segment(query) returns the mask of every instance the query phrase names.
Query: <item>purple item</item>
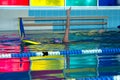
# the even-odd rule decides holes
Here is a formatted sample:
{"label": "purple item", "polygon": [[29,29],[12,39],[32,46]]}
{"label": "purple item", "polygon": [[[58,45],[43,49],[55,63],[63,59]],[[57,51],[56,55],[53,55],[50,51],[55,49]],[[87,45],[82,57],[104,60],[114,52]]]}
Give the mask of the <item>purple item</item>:
{"label": "purple item", "polygon": [[54,43],[62,43],[62,40],[59,38],[54,38]]}

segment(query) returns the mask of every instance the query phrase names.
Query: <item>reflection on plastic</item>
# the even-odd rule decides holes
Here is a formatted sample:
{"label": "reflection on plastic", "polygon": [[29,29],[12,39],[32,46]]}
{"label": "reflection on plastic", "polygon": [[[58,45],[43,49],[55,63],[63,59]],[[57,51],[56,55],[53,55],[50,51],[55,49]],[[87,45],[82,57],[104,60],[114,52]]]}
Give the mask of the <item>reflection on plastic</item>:
{"label": "reflection on plastic", "polygon": [[30,69],[29,70],[30,63],[28,58],[16,58],[12,59],[8,58],[10,59],[0,59],[0,72],[18,72],[29,71]]}
{"label": "reflection on plastic", "polygon": [[33,71],[46,70],[57,70],[64,69],[64,57],[62,56],[44,56],[42,57],[32,57],[30,58],[31,62],[31,70]]}

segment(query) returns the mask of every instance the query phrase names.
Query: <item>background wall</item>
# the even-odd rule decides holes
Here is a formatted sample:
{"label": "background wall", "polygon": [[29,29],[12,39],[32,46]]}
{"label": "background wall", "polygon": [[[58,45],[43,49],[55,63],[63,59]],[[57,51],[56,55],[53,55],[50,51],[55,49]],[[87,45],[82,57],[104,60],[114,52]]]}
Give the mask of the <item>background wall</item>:
{"label": "background wall", "polygon": [[[0,28],[1,32],[3,30],[18,30],[18,19],[16,18],[23,16],[25,17],[30,16],[66,16],[66,13],[64,9],[62,10],[63,9],[57,10],[33,10],[29,9],[31,10],[25,9],[23,10],[19,9],[21,10],[13,9],[14,10],[10,9],[1,9],[0,12]],[[116,28],[119,24],[120,26],[120,10],[118,9],[112,9],[114,10],[110,9],[111,10],[107,9],[109,10],[102,9],[98,9],[100,10],[72,10],[71,12],[71,16],[107,16],[109,17],[108,22],[108,26],[109,28],[118,29]],[[63,29],[66,27],[62,27],[58,26],[58,27],[53,26],[49,28],[54,29]],[[70,27],[74,29],[81,28],[84,26],[73,26],[75,27]],[[89,26],[85,26],[85,28],[89,28]],[[94,27],[98,27],[98,25],[96,26],[91,26]]]}
{"label": "background wall", "polygon": [[16,10],[12,9],[14,10],[5,9],[1,9],[0,12],[0,31],[7,30],[18,30],[18,17],[23,16],[28,16],[28,10]]}
{"label": "background wall", "polygon": [[[100,10],[72,10],[71,12],[71,16],[108,16],[108,28],[116,29],[117,26],[120,25],[120,17],[119,13],[120,15],[120,10],[114,10],[116,9],[110,10],[104,10],[98,9]],[[66,16],[66,14],[65,10],[29,10],[29,16]],[[94,25],[90,26],[86,25],[87,26],[84,26],[86,28],[97,28],[101,25],[92,26]],[[70,27],[73,29],[83,28],[83,27],[83,26],[78,26],[80,27],[76,26],[71,27],[73,26]],[[53,29],[63,29],[63,27],[59,27],[58,25],[58,27],[54,26],[53,25]]]}

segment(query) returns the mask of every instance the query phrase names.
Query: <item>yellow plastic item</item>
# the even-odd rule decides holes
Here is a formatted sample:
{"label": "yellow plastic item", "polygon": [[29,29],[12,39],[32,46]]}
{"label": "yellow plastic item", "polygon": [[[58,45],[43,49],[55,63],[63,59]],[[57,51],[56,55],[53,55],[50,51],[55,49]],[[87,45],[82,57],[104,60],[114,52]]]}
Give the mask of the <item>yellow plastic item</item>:
{"label": "yellow plastic item", "polygon": [[24,43],[30,43],[28,44],[38,45],[42,43],[38,42],[37,42],[29,40],[23,40]]}
{"label": "yellow plastic item", "polygon": [[30,58],[31,64],[31,71],[35,71],[44,70],[60,70],[64,69],[64,57],[62,56],[41,56],[43,57],[40,56],[38,57],[32,57]]}
{"label": "yellow plastic item", "polygon": [[42,44],[40,45],[31,45],[27,46],[30,48],[28,49],[32,49],[30,50],[36,52],[41,51],[55,51],[56,50],[57,51],[64,50],[65,46],[64,44]]}
{"label": "yellow plastic item", "polygon": [[64,2],[66,1],[62,0],[31,0],[30,3],[31,6],[64,6],[65,3]]}

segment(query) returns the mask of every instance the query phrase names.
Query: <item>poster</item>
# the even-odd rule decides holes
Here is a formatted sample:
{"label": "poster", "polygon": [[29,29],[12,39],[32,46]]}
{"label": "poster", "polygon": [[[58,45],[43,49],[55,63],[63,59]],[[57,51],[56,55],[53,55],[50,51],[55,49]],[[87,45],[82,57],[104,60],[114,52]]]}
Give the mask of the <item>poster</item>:
{"label": "poster", "polygon": [[29,0],[0,0],[0,6],[29,6]]}
{"label": "poster", "polygon": [[97,0],[66,0],[66,6],[97,6]]}
{"label": "poster", "polygon": [[99,0],[99,6],[120,6],[120,0]]}
{"label": "poster", "polygon": [[30,0],[30,5],[33,6],[45,6],[43,7],[48,6],[64,6],[64,0]]}

